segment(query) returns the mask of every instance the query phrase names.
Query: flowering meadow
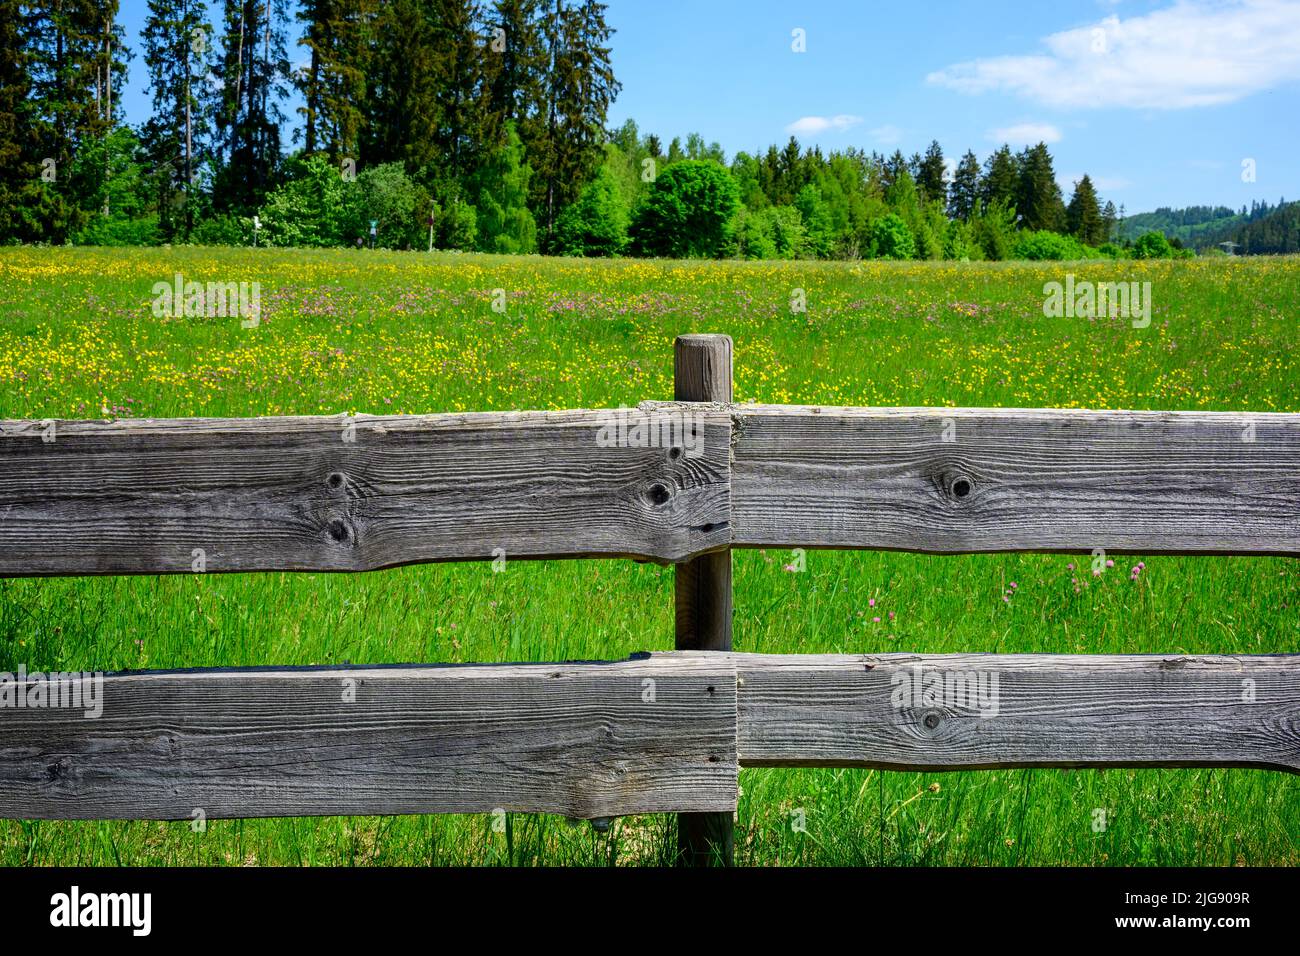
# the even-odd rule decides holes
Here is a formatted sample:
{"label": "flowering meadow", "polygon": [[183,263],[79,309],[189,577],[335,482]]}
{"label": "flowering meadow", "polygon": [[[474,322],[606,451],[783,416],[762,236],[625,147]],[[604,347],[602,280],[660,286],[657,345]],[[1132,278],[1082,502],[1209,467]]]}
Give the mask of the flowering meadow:
{"label": "flowering meadow", "polygon": [[[848,405],[917,405],[1300,411],[1300,259],[1293,257],[1062,263],[609,261],[335,250],[0,248],[0,418],[147,418],[612,407],[672,396],[672,340],[684,332],[727,332],[735,339],[737,401]],[[630,561],[512,562],[498,575],[486,563],[415,566],[361,575],[286,574],[0,580],[0,670],[79,670],[283,664],[499,661],[614,658],[672,646],[672,570]],[[1090,555],[931,555],[750,550],[735,553],[736,649],[770,652],[1300,653],[1300,563],[1284,558],[1117,556],[1095,568]],[[1300,784],[1294,776],[1255,770],[1006,770],[937,774],[841,769],[744,769],[735,856],[738,864],[1247,865],[1300,863]],[[647,864],[669,859],[671,817],[625,817],[604,833],[552,816],[513,815],[500,833],[488,817],[406,817],[212,821],[199,833],[186,822],[0,822],[0,864]],[[1044,284],[1080,280],[1151,282],[1151,320],[1044,316]],[[258,282],[258,316],[158,313],[155,284]]]}

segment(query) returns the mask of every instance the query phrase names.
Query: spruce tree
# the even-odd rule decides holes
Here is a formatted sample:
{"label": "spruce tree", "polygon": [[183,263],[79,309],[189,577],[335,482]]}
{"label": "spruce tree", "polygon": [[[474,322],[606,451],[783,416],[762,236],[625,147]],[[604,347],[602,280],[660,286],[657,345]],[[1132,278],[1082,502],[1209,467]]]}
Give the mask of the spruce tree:
{"label": "spruce tree", "polygon": [[144,149],[156,172],[160,224],[165,235],[188,234],[193,229],[197,166],[205,144],[208,125],[201,99],[209,70],[210,31],[203,0],[149,0],[148,13],[141,35],[152,100],[152,115],[143,128]]}
{"label": "spruce tree", "polygon": [[944,179],[946,171],[943,153],[938,141],[934,139],[919,162],[916,177],[917,185],[921,193],[923,201],[927,203],[937,201],[946,206],[947,202],[947,184]]}
{"label": "spruce tree", "polygon": [[563,0],[552,0],[551,16],[545,19],[544,37],[548,56],[548,68],[543,93],[544,105],[540,135],[529,144],[529,160],[536,170],[535,196],[549,238],[560,210],[574,200],[601,160],[607,110],[620,88],[613,74],[608,43],[614,31],[605,22],[606,5],[595,0],[567,3]]}
{"label": "spruce tree", "polygon": [[979,197],[980,179],[980,165],[975,154],[968,150],[957,165],[949,191],[948,213],[952,218],[968,221]]}
{"label": "spruce tree", "polygon": [[368,78],[369,85],[365,103],[365,119],[362,127],[360,152],[368,163],[404,162],[409,173],[431,168],[437,158],[435,139],[439,119],[434,86],[434,0],[391,0],[380,6],[374,26],[375,39]]}
{"label": "spruce tree", "polygon": [[997,202],[1013,207],[1017,199],[1017,184],[1019,177],[1018,163],[1009,146],[1005,144],[986,159],[979,190],[979,197],[986,208]]}
{"label": "spruce tree", "polygon": [[480,10],[475,0],[435,0],[433,28],[431,35],[433,73],[431,77],[436,120],[433,144],[438,155],[438,169],[429,178],[460,184],[475,169],[484,144],[483,68],[485,44],[477,31]]}
{"label": "spruce tree", "polygon": [[1114,237],[1119,216],[1112,201],[1107,200],[1102,212],[1103,236],[1103,242],[1111,241]]}
{"label": "spruce tree", "polygon": [[1096,193],[1090,177],[1086,174],[1076,183],[1066,214],[1066,224],[1070,234],[1085,244],[1096,246],[1105,241],[1105,229]]}
{"label": "spruce tree", "polygon": [[213,93],[217,145],[222,164],[214,183],[213,204],[222,210],[247,211],[255,210],[271,187],[280,158],[280,126],[284,116],[279,104],[287,91],[289,67],[285,44],[286,0],[225,0],[220,53],[217,72],[221,84]]}
{"label": "spruce tree", "polygon": [[121,92],[126,76],[126,52],[117,18],[119,0],[64,0],[58,3],[23,4],[19,6],[19,34],[26,51],[29,84],[22,125],[40,186],[30,196],[36,203],[26,221],[37,238],[52,242],[65,242],[88,222],[88,202],[102,197],[109,170],[106,165],[93,168],[73,161],[83,149],[98,143],[98,153],[108,156],[104,146],[119,116]]}
{"label": "spruce tree", "polygon": [[0,240],[30,240],[40,238],[36,218],[43,190],[40,170],[33,146],[32,114],[29,100],[30,84],[29,73],[31,56],[24,27],[23,0],[0,0]]}
{"label": "spruce tree", "polygon": [[1041,142],[1032,147],[1025,147],[1018,159],[1019,173],[1017,181],[1015,205],[1023,227],[1028,229],[1062,231],[1065,225],[1065,210],[1060,188],[1055,176],[1052,159],[1045,143]]}
{"label": "spruce tree", "polygon": [[493,141],[499,143],[503,138],[504,125],[512,122],[525,142],[532,139],[531,133],[537,130],[535,122],[542,109],[543,87],[548,61],[542,25],[542,0],[496,0],[486,22],[487,49],[485,73],[488,85],[488,103],[487,120]]}

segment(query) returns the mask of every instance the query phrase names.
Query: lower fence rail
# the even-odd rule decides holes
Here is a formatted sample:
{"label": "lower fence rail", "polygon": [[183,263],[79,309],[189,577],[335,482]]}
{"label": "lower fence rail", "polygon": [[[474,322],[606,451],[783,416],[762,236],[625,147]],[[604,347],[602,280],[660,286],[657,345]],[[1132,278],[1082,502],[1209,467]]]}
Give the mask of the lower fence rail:
{"label": "lower fence rail", "polygon": [[899,770],[953,770],[1004,767],[1254,767],[1300,772],[1300,655],[1225,656],[955,655],[779,655],[685,651],[635,655],[627,661],[538,664],[210,669],[86,674],[28,674],[0,681],[0,817],[31,819],[169,819],[508,811],[547,812],[592,819],[637,813],[735,811],[739,767],[852,766]]}

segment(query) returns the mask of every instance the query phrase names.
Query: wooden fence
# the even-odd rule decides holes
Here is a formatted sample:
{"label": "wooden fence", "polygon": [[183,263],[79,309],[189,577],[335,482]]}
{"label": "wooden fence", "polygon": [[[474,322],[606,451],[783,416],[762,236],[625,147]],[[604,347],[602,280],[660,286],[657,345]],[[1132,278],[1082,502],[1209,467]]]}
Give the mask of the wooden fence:
{"label": "wooden fence", "polygon": [[[97,717],[71,706],[20,706],[21,678],[0,699],[0,817],[175,819],[296,815],[527,811],[596,819],[641,812],[680,812],[680,860],[728,861],[740,766],[842,766],[937,770],[1001,767],[1242,766],[1300,772],[1300,656],[838,655],[760,655],[731,652],[731,548],[852,548],[954,553],[1006,551],[1295,555],[1300,553],[1300,414],[917,408],[868,409],[731,404],[731,340],[725,336],[683,336],[677,341],[675,399],[616,411],[93,422],[0,421],[0,576],[372,570],[415,562],[622,556],[676,565],[676,650],[607,663],[265,668],[128,672],[102,677]],[[89,690],[90,675],[68,675],[63,694]]]}

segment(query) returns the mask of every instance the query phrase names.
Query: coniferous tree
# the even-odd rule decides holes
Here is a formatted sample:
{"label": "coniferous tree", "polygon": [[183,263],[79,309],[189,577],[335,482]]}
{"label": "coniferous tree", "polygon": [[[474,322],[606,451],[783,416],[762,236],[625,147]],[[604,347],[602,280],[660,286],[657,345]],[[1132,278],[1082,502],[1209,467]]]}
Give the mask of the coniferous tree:
{"label": "coniferous tree", "polygon": [[1066,224],[1070,234],[1085,244],[1096,246],[1105,241],[1106,233],[1101,211],[1095,189],[1089,176],[1085,174],[1075,185],[1074,191],[1066,212]]}
{"label": "coniferous tree", "polygon": [[214,184],[213,201],[219,210],[254,210],[272,186],[280,157],[280,125],[284,117],[279,103],[287,92],[289,66],[285,46],[286,0],[225,0],[218,71],[219,88],[214,91],[215,131],[221,166]]}
{"label": "coniferous tree", "polygon": [[[500,142],[505,123],[513,123],[517,130],[535,131],[543,100],[543,88],[548,60],[542,21],[542,0],[494,0],[492,12],[487,15],[487,48],[485,73],[488,86],[488,120],[493,141]],[[534,137],[526,133],[520,135],[526,142]]]}
{"label": "coniferous tree", "polygon": [[1101,216],[1102,220],[1103,236],[1103,242],[1110,241],[1113,239],[1118,219],[1118,214],[1115,206],[1112,201],[1108,200],[1103,208]]}
{"label": "coniferous tree", "polygon": [[436,120],[433,145],[438,157],[438,169],[425,177],[460,184],[475,168],[485,140],[484,105],[481,97],[483,73],[484,44],[476,28],[481,13],[476,0],[434,0],[433,45],[433,98]]}
{"label": "coniferous tree", "polygon": [[360,161],[362,132],[373,93],[367,81],[372,62],[371,49],[381,0],[305,0],[298,19],[305,21],[304,35],[298,42],[309,50],[310,60],[294,81],[303,98],[303,105],[297,109],[303,120],[304,152],[309,155],[318,151],[326,153],[336,167],[345,159]]}
{"label": "coniferous tree", "polygon": [[976,154],[968,150],[957,165],[949,191],[948,213],[952,218],[968,221],[979,197],[980,179],[980,167]]}
{"label": "coniferous tree", "polygon": [[410,173],[432,168],[437,157],[435,147],[438,119],[433,80],[435,73],[435,52],[434,0],[391,0],[380,6],[374,27],[375,42],[373,48],[360,150],[368,163],[403,162]]}
{"label": "coniferous tree", "polygon": [[532,170],[524,160],[522,145],[512,121],[505,126],[506,142],[490,152],[474,177],[477,189],[473,198],[477,209],[477,242],[481,251],[526,254],[536,250],[536,224],[527,205]]}
{"label": "coniferous tree", "polygon": [[1060,188],[1055,176],[1052,159],[1045,143],[1041,142],[1032,147],[1026,147],[1018,158],[1018,175],[1015,198],[1015,205],[1023,227],[1028,229],[1061,231],[1065,224],[1065,210]]}
{"label": "coniferous tree", "polygon": [[908,164],[901,150],[896,149],[890,158],[881,164],[881,178],[882,188],[887,191],[897,182],[903,172],[908,171]]}
{"label": "coniferous tree", "polygon": [[142,31],[145,64],[148,71],[153,111],[143,130],[144,149],[156,173],[160,222],[165,236],[181,232],[187,236],[194,226],[195,189],[199,160],[205,148],[208,124],[201,100],[210,68],[209,27],[203,0],[149,0],[149,12]]}
{"label": "coniferous tree", "polygon": [[995,203],[1000,203],[1006,206],[1014,206],[1017,198],[1017,185],[1019,177],[1018,163],[1009,146],[1005,144],[986,159],[979,190],[979,197],[986,208],[990,207]]}
{"label": "coniferous tree", "polygon": [[548,70],[543,92],[544,109],[538,134],[528,146],[530,160],[536,171],[536,196],[548,238],[560,210],[574,199],[600,163],[607,110],[620,88],[613,75],[608,42],[614,31],[605,23],[605,4],[592,0],[567,3],[563,0],[553,0],[551,15],[545,21],[544,35],[548,56]]}
{"label": "coniferous tree", "polygon": [[295,18],[304,25],[304,33],[297,43],[309,50],[309,62],[294,78],[294,84],[302,96],[305,104],[296,110],[303,119],[304,154],[309,156],[317,151],[317,128],[320,116],[323,94],[321,77],[322,71],[321,62],[324,50],[329,46],[329,30],[333,18],[333,0],[303,0]]}
{"label": "coniferous tree", "polygon": [[41,238],[37,218],[44,190],[33,142],[32,115],[30,100],[30,54],[24,22],[23,0],[0,0],[0,239],[19,239],[24,241]]}
{"label": "coniferous tree", "polygon": [[937,201],[947,206],[947,198],[946,168],[943,153],[939,143],[934,139],[919,163],[918,173],[916,177],[917,185],[925,202]]}
{"label": "coniferous tree", "polygon": [[103,200],[109,166],[73,162],[81,151],[97,143],[101,155],[108,156],[104,146],[116,122],[126,69],[121,27],[116,23],[118,0],[63,0],[57,3],[22,4],[19,8],[20,37],[26,49],[29,84],[23,122],[39,182],[35,208],[26,221],[38,238],[53,242],[67,241],[88,221],[92,200]]}

